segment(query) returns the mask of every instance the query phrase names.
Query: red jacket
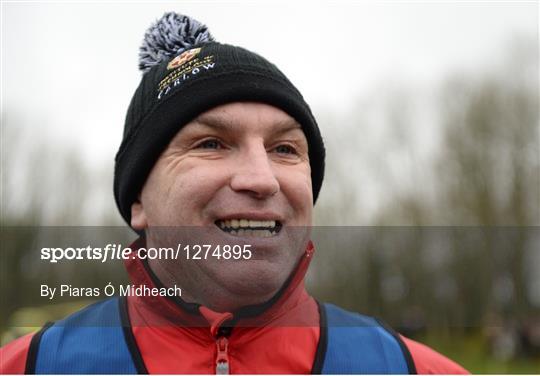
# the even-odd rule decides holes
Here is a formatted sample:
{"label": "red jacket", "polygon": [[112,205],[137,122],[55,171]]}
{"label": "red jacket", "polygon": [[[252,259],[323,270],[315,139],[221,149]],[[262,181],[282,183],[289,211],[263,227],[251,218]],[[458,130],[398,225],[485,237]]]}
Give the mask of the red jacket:
{"label": "red jacket", "polygon": [[[128,297],[128,312],[134,341],[139,350],[144,365],[149,373],[172,374],[176,373],[187,374],[199,373],[212,374],[216,372],[216,359],[226,353],[222,351],[227,346],[226,354],[231,373],[293,374],[298,373],[311,373],[316,356],[319,340],[319,314],[317,302],[305,291],[303,280],[314,251],[310,244],[291,279],[273,302],[250,309],[258,312],[253,316],[243,310],[237,313],[217,313],[205,307],[163,297]],[[419,374],[463,374],[468,372],[457,364],[422,344],[403,337]],[[0,373],[24,374],[28,350],[33,334],[28,334],[0,348]],[[126,266],[133,284],[155,287],[159,282],[144,262],[139,259],[126,260]],[[226,339],[215,340],[221,324],[235,318],[235,325]],[[177,362],[180,355],[183,362]],[[179,322],[183,325],[171,324]]]}

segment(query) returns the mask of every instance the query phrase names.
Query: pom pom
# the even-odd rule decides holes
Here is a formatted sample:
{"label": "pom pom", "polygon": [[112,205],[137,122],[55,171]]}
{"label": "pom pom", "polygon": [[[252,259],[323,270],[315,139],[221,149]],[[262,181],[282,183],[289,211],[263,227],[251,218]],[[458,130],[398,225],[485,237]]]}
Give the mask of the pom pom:
{"label": "pom pom", "polygon": [[139,68],[142,72],[146,72],[156,65],[167,59],[193,47],[204,43],[214,41],[213,37],[210,33],[205,25],[192,18],[172,12],[166,13],[146,31],[143,42],[139,50]]}

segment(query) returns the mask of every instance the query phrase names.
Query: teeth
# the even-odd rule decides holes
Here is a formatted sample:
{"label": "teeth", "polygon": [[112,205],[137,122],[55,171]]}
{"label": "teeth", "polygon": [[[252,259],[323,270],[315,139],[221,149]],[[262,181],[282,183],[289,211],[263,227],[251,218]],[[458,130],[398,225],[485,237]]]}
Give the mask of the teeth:
{"label": "teeth", "polygon": [[219,227],[223,229],[224,228],[235,228],[233,229],[242,228],[246,229],[249,228],[269,228],[271,229],[276,227],[276,221],[272,220],[267,221],[263,221],[243,219],[233,219],[231,220],[227,220],[219,221]]}
{"label": "teeth", "polygon": [[[253,237],[262,238],[270,237],[275,235],[275,233],[273,233],[269,230],[254,230],[249,229],[245,230],[240,230],[238,233],[239,236]],[[230,232],[235,234],[235,231]]]}
{"label": "teeth", "polygon": [[278,231],[276,227],[276,221],[272,220],[267,221],[263,221],[244,219],[233,219],[229,220],[221,220],[216,223],[223,230],[233,235],[249,237],[265,238],[277,235]]}
{"label": "teeth", "polygon": [[256,230],[255,229],[254,234],[257,237],[262,237],[260,238],[272,236],[272,233],[268,230]]}

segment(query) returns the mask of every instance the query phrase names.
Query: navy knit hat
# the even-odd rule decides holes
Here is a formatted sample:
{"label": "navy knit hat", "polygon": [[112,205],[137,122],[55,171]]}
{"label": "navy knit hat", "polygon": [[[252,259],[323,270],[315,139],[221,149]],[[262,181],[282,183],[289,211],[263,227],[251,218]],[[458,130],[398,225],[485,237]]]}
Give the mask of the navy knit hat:
{"label": "navy knit hat", "polygon": [[308,142],[314,203],[318,197],[324,174],[325,149],[319,129],[309,107],[300,93],[277,67],[262,57],[243,48],[215,42],[205,26],[191,18],[173,13],[167,13],[147,30],[140,52],[139,68],[145,72],[128,108],[122,142],[115,159],[114,192],[117,205],[124,219],[130,224],[131,206],[136,200],[152,168],[162,152],[181,128],[202,113],[220,105],[238,101],[261,102],[279,108],[290,115],[300,124]]}

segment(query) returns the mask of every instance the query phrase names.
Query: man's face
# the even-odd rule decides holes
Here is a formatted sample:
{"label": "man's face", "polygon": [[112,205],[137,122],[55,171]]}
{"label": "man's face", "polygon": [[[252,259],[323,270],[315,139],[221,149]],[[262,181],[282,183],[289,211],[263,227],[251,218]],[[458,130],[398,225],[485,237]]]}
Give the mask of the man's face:
{"label": "man's face", "polygon": [[213,244],[252,244],[253,259],[227,262],[213,258],[197,261],[181,259],[176,261],[158,260],[150,264],[170,277],[169,282],[176,282],[195,297],[204,295],[203,286],[220,285],[234,296],[245,296],[250,305],[267,300],[282,286],[305,250],[308,235],[302,229],[311,226],[313,202],[307,140],[298,123],[283,111],[269,105],[257,103],[231,103],[207,111],[183,127],[172,140],[153,168],[142,190],[139,201],[132,205],[132,228],[139,230],[146,229],[148,241],[159,245],[160,241],[152,227],[161,226],[197,226],[205,231],[205,239],[189,239],[191,244],[207,244],[210,238]]}

